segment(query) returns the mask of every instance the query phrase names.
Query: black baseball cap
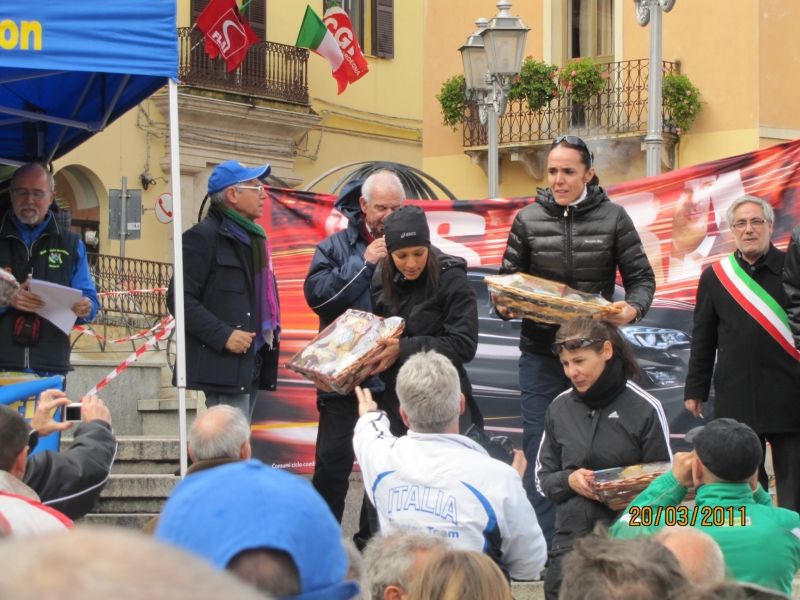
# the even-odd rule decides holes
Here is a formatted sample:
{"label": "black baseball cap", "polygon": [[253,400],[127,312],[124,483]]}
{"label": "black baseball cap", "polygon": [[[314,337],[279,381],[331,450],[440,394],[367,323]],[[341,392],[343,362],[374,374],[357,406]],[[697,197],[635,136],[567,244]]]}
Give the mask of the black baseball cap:
{"label": "black baseball cap", "polygon": [[731,482],[742,482],[748,480],[756,471],[763,461],[763,451],[759,437],[749,426],[729,418],[719,418],[706,425],[692,429],[686,434],[686,441],[693,444],[698,458],[709,471],[720,479]]}
{"label": "black baseball cap", "polygon": [[405,205],[385,218],[383,232],[388,252],[393,252],[402,248],[416,246],[430,246],[430,232],[426,216],[422,209],[413,205]]}

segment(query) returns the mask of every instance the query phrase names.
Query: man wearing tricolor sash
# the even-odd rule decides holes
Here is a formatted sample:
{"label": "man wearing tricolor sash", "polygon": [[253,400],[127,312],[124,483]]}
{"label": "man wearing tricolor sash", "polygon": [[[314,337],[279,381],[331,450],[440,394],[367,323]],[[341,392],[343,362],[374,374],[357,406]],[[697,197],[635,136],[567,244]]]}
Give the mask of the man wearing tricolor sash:
{"label": "man wearing tricolor sash", "polygon": [[[786,254],[770,243],[774,213],[770,204],[755,196],[743,196],[733,202],[726,215],[738,250],[702,272],[697,290],[690,360],[685,389],[686,408],[696,416],[702,415],[703,402],[708,398],[713,374],[716,413],[705,418],[732,418],[748,425],[759,435],[762,445],[770,442],[779,506],[796,511],[800,509],[800,353],[795,346],[787,318],[787,299],[781,282]],[[762,464],[759,470],[759,481],[767,490],[768,478]]]}

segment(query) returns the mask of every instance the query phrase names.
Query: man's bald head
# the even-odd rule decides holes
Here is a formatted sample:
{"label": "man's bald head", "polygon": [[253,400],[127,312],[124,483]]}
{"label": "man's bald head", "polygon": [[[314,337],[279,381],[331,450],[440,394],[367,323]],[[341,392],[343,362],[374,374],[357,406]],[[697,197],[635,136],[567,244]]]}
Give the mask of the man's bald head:
{"label": "man's bald head", "polygon": [[211,408],[196,419],[189,433],[188,445],[190,455],[194,461],[225,459],[247,459],[251,458],[250,437],[250,427],[243,413],[238,409],[225,405],[219,405]]}
{"label": "man's bald head", "polygon": [[725,566],[723,554],[719,546],[711,536],[697,528],[689,527],[674,526],[664,528],[658,532],[656,539],[676,556],[684,573],[691,582],[696,585],[712,585],[724,581],[725,573]]}

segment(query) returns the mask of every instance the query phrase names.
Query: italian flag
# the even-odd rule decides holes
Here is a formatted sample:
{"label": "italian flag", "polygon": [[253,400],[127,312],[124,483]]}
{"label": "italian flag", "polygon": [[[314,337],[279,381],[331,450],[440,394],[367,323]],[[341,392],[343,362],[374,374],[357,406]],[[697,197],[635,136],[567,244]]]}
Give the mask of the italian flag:
{"label": "italian flag", "polygon": [[325,58],[330,64],[332,73],[338,84],[338,94],[342,93],[348,85],[366,74],[368,67],[352,31],[352,26],[346,13],[334,3],[325,14],[325,21],[308,5],[295,46],[307,48]]}

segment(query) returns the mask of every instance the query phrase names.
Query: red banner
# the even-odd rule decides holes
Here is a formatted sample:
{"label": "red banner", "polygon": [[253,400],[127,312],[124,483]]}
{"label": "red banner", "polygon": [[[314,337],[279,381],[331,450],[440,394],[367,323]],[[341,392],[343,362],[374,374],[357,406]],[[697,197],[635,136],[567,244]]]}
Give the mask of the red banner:
{"label": "red banner", "polygon": [[[324,14],[323,21],[337,43],[343,55],[344,78],[350,85],[365,75],[369,70],[368,65],[356,38],[350,18],[344,10],[334,4]],[[339,95],[344,90],[340,83]]]}
{"label": "red banner", "polygon": [[245,59],[249,46],[260,41],[258,37],[240,13],[235,0],[212,0],[201,13],[196,20],[196,25],[205,35],[205,49],[210,58],[214,59],[221,55],[225,61],[229,72],[235,70]]}
{"label": "red banner", "polygon": [[[696,285],[702,270],[735,249],[725,213],[735,199],[747,193],[768,200],[775,210],[773,243],[785,250],[791,229],[800,219],[798,196],[800,145],[798,141],[606,188],[612,200],[624,206],[636,224],[657,279],[656,301],[644,321],[624,330],[645,369],[644,386],[665,405],[675,448],[680,450],[684,434],[695,422],[683,406],[683,387]],[[501,330],[500,321],[493,314],[482,278],[499,267],[511,224],[518,210],[533,201],[533,197],[464,201],[409,201],[425,209],[431,229],[432,243],[446,253],[461,256],[468,261],[470,280],[479,297],[480,339],[477,357],[467,367],[477,399],[489,421],[487,430],[511,436],[516,448],[521,446],[516,342],[519,330]],[[332,208],[336,196],[272,188],[261,222],[270,237],[283,317],[282,363],[304,347],[318,331],[318,317],[308,308],[303,295],[303,281],[318,241],[347,226],[345,220]],[[314,385],[283,368],[277,393],[262,393],[255,411],[253,425],[254,454],[265,463],[303,473],[313,472],[317,417]],[[670,359],[657,362],[665,347],[671,347]]]}

